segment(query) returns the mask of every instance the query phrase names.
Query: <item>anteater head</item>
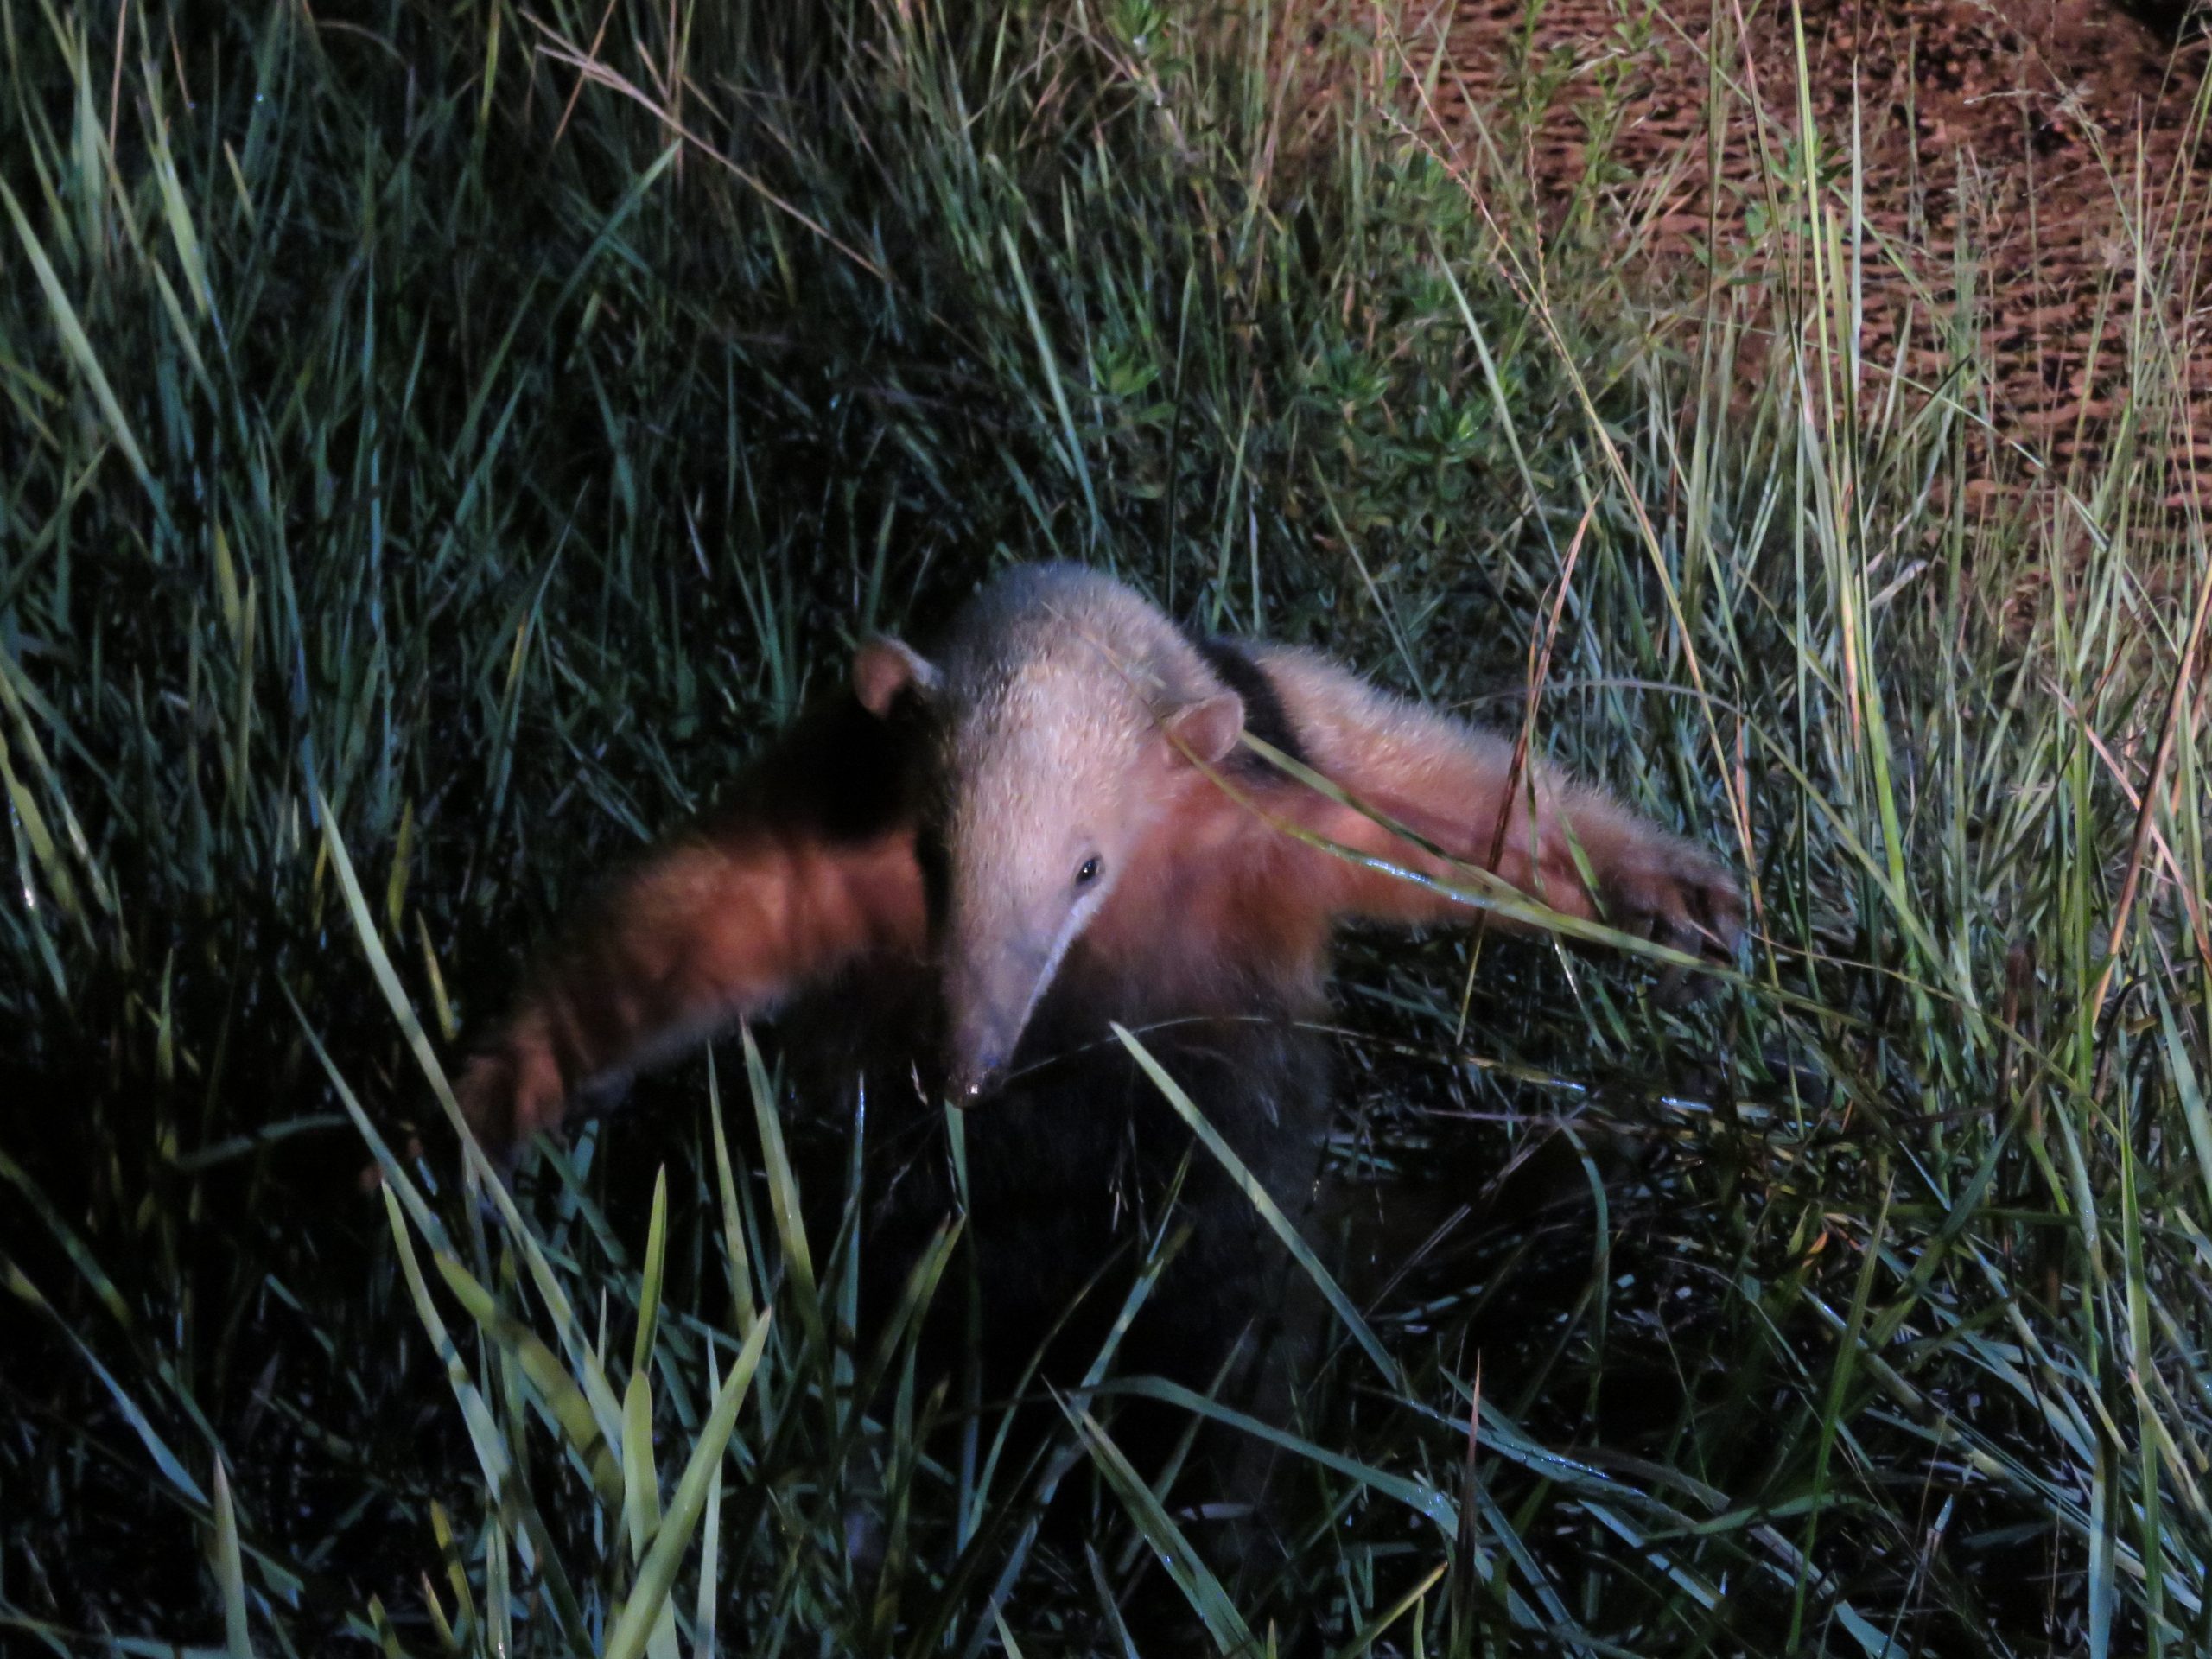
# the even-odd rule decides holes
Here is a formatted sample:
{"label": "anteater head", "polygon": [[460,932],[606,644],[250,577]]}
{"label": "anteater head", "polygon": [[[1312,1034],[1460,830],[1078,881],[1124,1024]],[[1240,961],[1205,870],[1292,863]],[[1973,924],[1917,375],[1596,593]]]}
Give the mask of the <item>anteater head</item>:
{"label": "anteater head", "polygon": [[1125,587],[1077,567],[1033,565],[1003,574],[960,611],[933,659],[892,639],[870,639],[855,659],[855,690],[865,707],[886,718],[903,706],[921,711],[934,735],[934,803],[923,830],[947,1020],[947,1071],[956,1100],[982,1096],[1002,1071],[1067,952],[1128,873],[1147,836],[1187,789],[1209,786],[1201,770],[1227,757],[1243,727],[1243,705],[1167,618]]}

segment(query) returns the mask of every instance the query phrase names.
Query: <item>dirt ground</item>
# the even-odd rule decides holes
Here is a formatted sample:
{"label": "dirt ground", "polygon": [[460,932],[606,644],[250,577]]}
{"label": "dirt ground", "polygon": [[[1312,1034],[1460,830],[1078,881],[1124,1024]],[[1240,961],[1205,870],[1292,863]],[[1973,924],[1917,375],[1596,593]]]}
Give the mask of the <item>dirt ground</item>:
{"label": "dirt ground", "polygon": [[[2005,451],[1993,473],[2063,478],[2069,460],[2108,442],[2126,393],[2139,277],[2189,391],[2187,423],[2146,436],[2148,495],[2173,509],[2183,505],[2190,457],[2212,494],[2212,268],[2202,246],[2212,225],[2212,149],[2203,89],[2209,42],[2198,29],[2158,31],[2109,0],[2038,0],[2002,6],[1970,0],[1805,0],[1803,19],[1815,118],[1834,143],[1852,143],[1855,88],[1867,218],[1900,256],[1867,260],[1866,361],[1885,373],[1906,327],[1905,371],[1925,386],[1941,381],[1950,363],[1945,322],[1965,287],[1982,315],[1997,398],[1986,413]],[[1405,0],[1402,40],[1445,43],[1429,124],[1449,147],[1503,139],[1551,205],[1573,200],[1595,151],[1606,163],[1593,180],[1633,230],[1628,256],[1680,273],[1708,237],[1708,215],[1718,215],[1723,257],[1740,257],[1744,216],[1767,210],[1767,172],[1743,112],[1751,102],[1783,116],[1767,128],[1771,157],[1796,130],[1797,60],[1789,6],[1758,0]],[[1711,188],[1707,111],[1714,92],[1729,102],[1717,193]],[[1961,247],[1974,257],[1970,283],[1959,280]],[[1718,41],[1720,78],[1708,70],[1708,47]],[[1592,137],[1609,119],[1618,124],[1610,143]]]}

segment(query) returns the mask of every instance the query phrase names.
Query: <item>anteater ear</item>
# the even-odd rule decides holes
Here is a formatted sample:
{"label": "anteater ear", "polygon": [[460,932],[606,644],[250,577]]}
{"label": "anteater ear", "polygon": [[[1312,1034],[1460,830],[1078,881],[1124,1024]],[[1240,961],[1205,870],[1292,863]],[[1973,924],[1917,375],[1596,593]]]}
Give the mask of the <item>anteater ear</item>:
{"label": "anteater ear", "polygon": [[862,706],[880,718],[887,716],[900,696],[910,693],[925,700],[936,690],[941,677],[936,667],[903,642],[887,636],[873,636],[862,644],[855,656],[853,669],[853,690]]}
{"label": "anteater ear", "polygon": [[1236,743],[1243,729],[1244,709],[1242,699],[1233,691],[1224,691],[1183,706],[1164,718],[1162,724],[1173,749],[1181,756],[1210,766],[1222,761]]}

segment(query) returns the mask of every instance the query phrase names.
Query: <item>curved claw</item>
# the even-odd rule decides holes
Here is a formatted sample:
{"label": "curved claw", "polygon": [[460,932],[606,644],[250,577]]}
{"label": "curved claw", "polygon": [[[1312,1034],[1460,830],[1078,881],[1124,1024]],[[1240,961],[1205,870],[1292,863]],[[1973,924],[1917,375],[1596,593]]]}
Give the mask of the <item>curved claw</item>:
{"label": "curved claw", "polygon": [[[1639,849],[1640,857],[1611,872],[1603,895],[1607,910],[1621,925],[1656,942],[1717,963],[1732,962],[1742,936],[1745,912],[1738,887],[1724,869],[1701,851],[1669,840]],[[1658,990],[1662,999],[1681,998],[1689,973],[1677,966],[1664,970]]]}

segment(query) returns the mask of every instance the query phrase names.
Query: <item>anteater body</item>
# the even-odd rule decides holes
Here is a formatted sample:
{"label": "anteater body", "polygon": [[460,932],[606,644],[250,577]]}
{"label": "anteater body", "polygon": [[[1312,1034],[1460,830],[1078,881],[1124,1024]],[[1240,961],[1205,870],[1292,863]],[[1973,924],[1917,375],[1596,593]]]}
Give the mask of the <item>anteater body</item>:
{"label": "anteater body", "polygon": [[[1460,892],[1484,869],[1550,906],[1700,952],[1732,949],[1741,919],[1735,887],[1704,855],[1539,765],[1516,770],[1509,744],[1385,694],[1306,651],[1189,636],[1126,586],[1071,566],[1007,571],[969,601],[929,657],[888,639],[862,647],[849,689],[804,719],[739,782],[723,809],[613,880],[537,963],[513,1012],[463,1076],[461,1100],[479,1136],[500,1151],[738,1019],[780,1017],[787,1046],[835,1078],[867,1081],[871,1140],[895,1166],[876,1185],[871,1244],[880,1267],[915,1248],[956,1204],[939,1100],[964,1103],[969,1211],[989,1320],[1006,1338],[1033,1338],[1117,1249],[1129,1272],[1175,1179],[1192,1235],[1135,1329],[1124,1360],[1202,1384],[1262,1306],[1271,1261],[1253,1212],[1110,1033],[1116,1022],[1134,1030],[1289,1211],[1310,1192],[1327,1109],[1329,1064],[1321,1036],[1332,938],[1346,923],[1429,924],[1472,918]],[[1109,1312],[1118,1301],[1110,1276],[1091,1299]]]}

